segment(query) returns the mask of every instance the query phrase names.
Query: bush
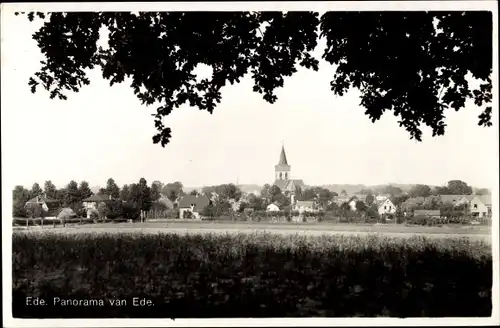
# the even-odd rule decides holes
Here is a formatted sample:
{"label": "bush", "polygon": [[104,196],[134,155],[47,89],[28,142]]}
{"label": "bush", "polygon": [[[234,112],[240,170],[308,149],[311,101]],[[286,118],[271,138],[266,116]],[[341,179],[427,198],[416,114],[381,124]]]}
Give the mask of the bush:
{"label": "bush", "polygon": [[[491,245],[460,239],[429,240],[419,237],[408,239],[394,239],[374,236],[366,237],[329,236],[313,237],[266,234],[216,235],[191,235],[77,234],[13,234],[13,317],[27,318],[146,317],[152,318],[257,317],[306,317],[317,316],[340,317],[364,316],[431,317],[478,317],[491,315],[492,262]],[[55,307],[50,305],[42,308],[26,306],[26,296],[50,299],[57,297],[64,299],[103,299],[106,303],[101,307]],[[106,307],[108,299],[129,299],[133,297],[144,297],[154,302],[154,307]]]}
{"label": "bush", "polygon": [[189,219],[193,218],[193,213],[190,211],[188,210],[183,212],[183,217],[181,218],[185,219]]}
{"label": "bush", "polygon": [[108,219],[115,220],[120,218],[123,217],[123,206],[122,201],[116,200],[112,200],[106,205],[107,209],[107,215],[106,215]]}
{"label": "bush", "polygon": [[179,219],[180,215],[180,213],[179,209],[170,209],[166,211],[166,214],[167,218],[172,219]]}
{"label": "bush", "polygon": [[122,214],[125,219],[134,221],[140,219],[140,215],[141,211],[139,207],[136,204],[132,203],[126,202],[122,204]]}

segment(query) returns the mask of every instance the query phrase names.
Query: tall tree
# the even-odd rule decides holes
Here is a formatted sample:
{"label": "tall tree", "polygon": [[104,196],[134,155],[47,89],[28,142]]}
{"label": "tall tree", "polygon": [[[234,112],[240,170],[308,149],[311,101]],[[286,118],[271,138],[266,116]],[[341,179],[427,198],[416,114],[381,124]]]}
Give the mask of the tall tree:
{"label": "tall tree", "polygon": [[355,205],[356,209],[357,212],[364,213],[367,209],[368,208],[366,204],[362,201],[357,201]]}
{"label": "tall tree", "polygon": [[271,199],[276,196],[282,193],[281,189],[278,186],[274,185],[270,187],[269,193],[271,197]]}
{"label": "tall tree", "polygon": [[107,181],[106,188],[106,194],[111,196],[114,199],[118,199],[120,196],[120,190],[118,186],[115,182],[113,178],[109,178]]}
{"label": "tall tree", "polygon": [[[492,11],[435,11],[326,12],[320,16],[314,12],[234,12],[127,12],[27,13],[30,22],[36,17],[45,19],[45,23],[33,36],[45,59],[40,69],[28,82],[33,93],[40,85],[49,92],[51,98],[67,99],[66,90],[76,91],[90,83],[85,70],[100,67],[104,78],[110,80],[111,85],[131,80],[131,86],[138,99],[145,105],[160,104],[154,117],[157,134],[153,136],[153,142],[165,146],[171,139],[171,130],[163,124],[162,118],[185,103],[211,113],[221,100],[221,89],[228,83],[238,82],[248,73],[254,80],[253,90],[270,103],[276,103],[275,89],[284,86],[284,77],[296,74],[298,65],[317,71],[319,62],[311,55],[317,46],[318,34],[326,40],[322,56],[327,63],[334,65],[330,87],[335,94],[341,96],[352,88],[358,89],[365,113],[372,122],[378,121],[384,112],[391,111],[399,118],[398,124],[409,132],[410,138],[422,140],[421,124],[429,126],[434,136],[445,134],[444,111],[449,108],[459,111],[470,98],[479,107],[486,106],[478,118],[478,125],[491,126],[493,25]],[[213,70],[210,78],[199,78],[193,71],[199,64],[209,65]],[[108,48],[97,45],[102,26],[110,30]],[[468,82],[467,74],[479,81],[476,87]]]}
{"label": "tall tree", "polygon": [[54,200],[57,196],[57,189],[55,185],[53,184],[51,180],[47,180],[49,181],[45,181],[44,186],[44,192],[47,197],[54,198]]}
{"label": "tall tree", "polygon": [[89,197],[93,194],[89,186],[88,182],[84,181],[81,181],[79,187],[79,193],[80,201]]}
{"label": "tall tree", "polygon": [[174,201],[184,194],[183,190],[183,186],[181,182],[177,181],[173,183],[167,183],[163,188],[162,192],[169,200]]}
{"label": "tall tree", "polygon": [[30,198],[30,191],[25,188],[19,185],[14,188],[13,193],[13,214],[12,212],[13,217],[26,217],[27,213],[25,207],[26,203]]}
{"label": "tall tree", "polygon": [[131,196],[130,194],[130,190],[129,185],[125,184],[122,188],[120,192],[120,199],[124,201],[129,201]]}
{"label": "tall tree", "polygon": [[416,184],[418,185],[413,186],[408,193],[410,197],[427,197],[431,195],[431,189],[429,186],[420,184]]}
{"label": "tall tree", "polygon": [[372,195],[374,194],[367,194],[367,195],[365,200],[367,205],[370,206],[374,203],[375,199],[376,198]]}
{"label": "tall tree", "polygon": [[271,187],[269,184],[265,184],[262,188],[260,193],[260,197],[265,200],[265,204],[268,205],[271,201],[272,197],[271,192]]}
{"label": "tall tree", "polygon": [[299,200],[306,201],[311,201],[316,199],[317,198],[317,194],[314,188],[309,188],[307,189],[306,189],[302,192],[301,197]]}
{"label": "tall tree", "polygon": [[146,179],[142,178],[139,180],[138,189],[138,194],[137,201],[138,205],[141,210],[148,211],[150,208],[152,203],[151,196],[151,190],[147,183]]}
{"label": "tall tree", "polygon": [[65,189],[65,193],[64,204],[65,206],[70,207],[77,213],[81,204],[81,198],[77,182],[73,180],[71,180],[68,184]]}
{"label": "tall tree", "polygon": [[151,185],[154,186],[152,185],[157,185],[158,191],[159,189],[161,193],[161,191],[165,185],[161,181],[157,180],[156,180],[154,181],[153,181]]}
{"label": "tall tree", "polygon": [[450,195],[450,191],[447,186],[437,186],[433,188],[432,193],[432,194],[437,196],[438,195]]}
{"label": "tall tree", "polygon": [[428,198],[427,196],[422,204],[423,209],[430,210],[436,210],[440,208],[442,203],[440,197],[438,196],[429,196]]}
{"label": "tall tree", "polygon": [[43,191],[38,183],[35,182],[32,187],[30,191],[30,195],[32,198],[35,197],[39,196],[43,194]]}
{"label": "tall tree", "polygon": [[464,182],[460,180],[452,180],[448,182],[447,187],[451,195],[471,195],[473,192],[472,187],[468,186],[467,183]]}
{"label": "tall tree", "polygon": [[152,183],[151,188],[151,200],[153,201],[158,201],[156,200],[160,199],[161,195],[162,184],[156,181]]}

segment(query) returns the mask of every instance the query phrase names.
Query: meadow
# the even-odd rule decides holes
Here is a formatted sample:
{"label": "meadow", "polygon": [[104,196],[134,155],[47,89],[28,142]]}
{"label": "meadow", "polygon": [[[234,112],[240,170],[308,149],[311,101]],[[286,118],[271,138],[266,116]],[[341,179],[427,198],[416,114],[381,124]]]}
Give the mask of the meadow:
{"label": "meadow", "polygon": [[[330,236],[281,235],[270,233],[212,234],[194,234],[182,235],[171,233],[144,234],[138,233],[89,233],[65,234],[46,232],[13,233],[13,317],[49,318],[122,317],[178,318],[257,317],[354,317],[358,316],[425,317],[474,317],[491,315],[492,257],[490,244],[465,238],[430,239],[422,237],[398,238],[370,235],[365,237],[336,235]],[[72,300],[102,299],[104,306],[55,306],[52,301],[55,297]],[[27,296],[43,298],[49,306],[41,307],[26,306]],[[151,300],[152,306],[133,306],[133,297]],[[126,300],[126,306],[112,306],[109,300]]]}

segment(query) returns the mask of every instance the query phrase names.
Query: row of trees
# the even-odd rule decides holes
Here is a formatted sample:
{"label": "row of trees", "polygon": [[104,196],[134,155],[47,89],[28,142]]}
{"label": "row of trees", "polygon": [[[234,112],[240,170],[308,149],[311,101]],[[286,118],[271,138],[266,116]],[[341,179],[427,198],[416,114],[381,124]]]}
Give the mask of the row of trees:
{"label": "row of trees", "polygon": [[[463,181],[459,180],[449,180],[445,186],[436,186],[433,188],[424,184],[418,184],[413,186],[407,193],[410,197],[424,197],[444,195],[473,195],[471,194],[481,195],[488,194],[489,190],[485,188],[477,189],[474,194],[473,188]],[[395,186],[390,185],[374,189],[376,190],[368,189],[361,189],[357,194],[369,195],[378,194],[386,194],[392,197],[399,196],[404,194],[403,190]]]}
{"label": "row of trees", "polygon": [[[83,200],[93,195],[88,182],[83,181],[78,184],[75,180],[70,181],[64,188],[59,189],[49,180],[44,183],[43,190],[38,183],[34,183],[31,189],[27,189],[22,186],[16,186],[13,191],[13,217],[24,217],[28,214],[25,207],[26,202],[35,197],[43,195],[49,198],[59,201],[61,207],[68,207],[74,210],[76,213],[81,215]],[[130,204],[135,208],[145,211],[150,210],[157,200],[160,199],[162,192],[167,195],[170,199],[174,200],[183,195],[182,186],[180,182],[171,183],[165,185],[158,181],[155,181],[149,186],[146,179],[142,178],[136,183],[125,185],[121,188],[118,186],[113,178],[109,178],[106,183],[106,188],[100,188],[97,194],[101,196]],[[109,205],[109,210],[112,210],[113,205]]]}

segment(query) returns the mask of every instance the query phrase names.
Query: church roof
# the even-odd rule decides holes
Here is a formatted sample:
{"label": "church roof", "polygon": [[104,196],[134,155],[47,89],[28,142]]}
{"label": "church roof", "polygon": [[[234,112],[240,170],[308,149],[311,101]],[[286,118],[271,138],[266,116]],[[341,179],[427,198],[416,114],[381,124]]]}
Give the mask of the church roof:
{"label": "church roof", "polygon": [[288,165],[286,156],[284,148],[284,144],[282,147],[282,148],[279,161],[278,165]]}
{"label": "church roof", "polygon": [[302,180],[298,179],[294,179],[282,180],[277,179],[273,184],[279,187],[281,191],[295,191],[295,187],[297,187],[304,188],[304,184]]}

